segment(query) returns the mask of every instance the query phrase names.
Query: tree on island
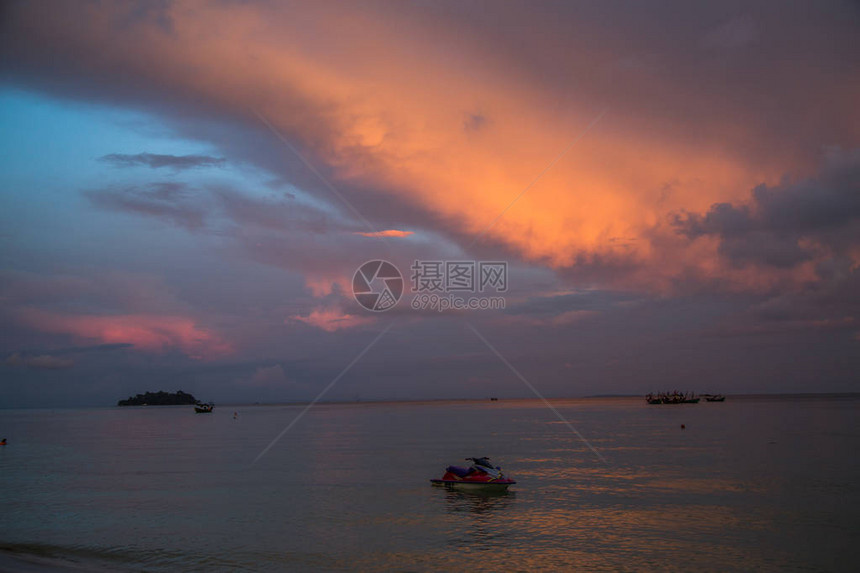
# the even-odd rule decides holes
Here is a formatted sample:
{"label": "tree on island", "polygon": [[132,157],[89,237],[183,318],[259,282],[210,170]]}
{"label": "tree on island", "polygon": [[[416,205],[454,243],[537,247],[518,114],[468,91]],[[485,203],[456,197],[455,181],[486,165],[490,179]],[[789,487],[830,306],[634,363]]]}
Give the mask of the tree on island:
{"label": "tree on island", "polygon": [[164,391],[154,392],[147,392],[144,394],[138,394],[125,400],[119,400],[117,406],[130,406],[153,405],[159,406],[166,405],[192,405],[197,403],[197,399],[192,395],[179,390],[175,393],[169,393]]}

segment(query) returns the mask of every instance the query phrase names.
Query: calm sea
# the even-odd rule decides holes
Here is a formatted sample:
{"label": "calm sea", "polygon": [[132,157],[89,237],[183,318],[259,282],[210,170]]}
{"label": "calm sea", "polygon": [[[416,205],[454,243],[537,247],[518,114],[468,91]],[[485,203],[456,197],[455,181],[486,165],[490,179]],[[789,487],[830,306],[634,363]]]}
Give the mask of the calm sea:
{"label": "calm sea", "polygon": [[[731,397],[724,403],[649,406],[641,399],[581,399],[553,403],[607,460],[603,464],[551,411],[536,401],[333,404],[316,406],[255,464],[250,463],[301,410],[302,406],[220,406],[210,415],[195,415],[189,406],[63,410],[0,410],[0,433],[10,444],[0,449],[0,570],[81,569],[115,571],[427,571],[454,570],[525,571],[857,571],[860,561],[860,401],[855,397]],[[490,496],[450,492],[428,485],[449,464],[462,463],[466,456],[489,456],[519,483],[506,495]]]}

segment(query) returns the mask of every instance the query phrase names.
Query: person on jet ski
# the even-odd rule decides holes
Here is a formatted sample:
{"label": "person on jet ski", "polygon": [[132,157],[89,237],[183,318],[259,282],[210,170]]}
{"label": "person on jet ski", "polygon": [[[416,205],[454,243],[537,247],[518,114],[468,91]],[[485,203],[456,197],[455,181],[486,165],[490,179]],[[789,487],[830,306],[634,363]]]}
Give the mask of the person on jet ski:
{"label": "person on jet ski", "polygon": [[474,468],[487,474],[493,477],[500,477],[501,473],[500,468],[493,466],[488,457],[477,458],[473,457],[471,458],[466,458],[467,461],[472,461]]}

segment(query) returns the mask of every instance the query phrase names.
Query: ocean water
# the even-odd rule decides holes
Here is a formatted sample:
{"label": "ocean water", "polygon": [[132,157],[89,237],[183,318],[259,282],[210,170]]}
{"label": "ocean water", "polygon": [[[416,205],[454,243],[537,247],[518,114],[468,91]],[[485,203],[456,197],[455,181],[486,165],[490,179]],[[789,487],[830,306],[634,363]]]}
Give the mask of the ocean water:
{"label": "ocean water", "polygon": [[[724,403],[649,406],[641,399],[587,399],[552,402],[606,459],[605,464],[539,401],[332,404],[315,406],[256,463],[252,461],[304,407],[300,406],[217,406],[211,415],[196,415],[188,406],[65,410],[0,410],[0,433],[10,444],[0,448],[0,570],[80,569],[114,571],[410,571],[471,570],[504,571],[857,571],[860,559],[860,399],[849,397],[731,397]],[[430,486],[428,480],[467,457],[487,455],[518,482],[505,496],[458,493]]]}

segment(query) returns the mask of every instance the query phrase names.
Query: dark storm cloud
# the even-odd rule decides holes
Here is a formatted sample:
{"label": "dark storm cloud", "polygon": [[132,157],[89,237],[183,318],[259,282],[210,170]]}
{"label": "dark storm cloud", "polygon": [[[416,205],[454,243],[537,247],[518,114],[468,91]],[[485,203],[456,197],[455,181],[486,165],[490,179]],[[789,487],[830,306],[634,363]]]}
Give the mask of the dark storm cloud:
{"label": "dark storm cloud", "polygon": [[[202,189],[184,183],[174,182],[159,182],[85,191],[84,195],[95,205],[101,208],[149,217],[180,226],[190,231],[201,231],[209,220],[217,217],[221,221],[227,221],[242,229],[242,234],[247,235],[252,228],[280,233],[298,233],[323,234],[341,232],[354,232],[358,227],[318,208],[295,200],[292,195],[272,194],[265,196],[255,196],[221,184]],[[223,235],[225,230],[208,229]]]}
{"label": "dark storm cloud", "polygon": [[120,188],[112,188],[88,191],[84,194],[99,208],[154,217],[193,231],[200,229],[205,225],[206,214],[204,209],[191,200],[192,191],[186,184],[171,182],[164,182],[145,185],[132,185]]}
{"label": "dark storm cloud", "polygon": [[285,232],[292,231],[302,231],[317,234],[322,234],[335,230],[346,230],[348,226],[334,221],[321,210],[298,202],[288,196],[259,198],[250,196],[229,188],[222,186],[213,191],[225,215],[238,225],[253,225],[261,228]]}
{"label": "dark storm cloud", "polygon": [[77,363],[76,356],[87,354],[99,353],[130,349],[134,345],[121,343],[69,347],[42,351],[32,350],[16,352],[7,356],[3,362],[6,366],[48,370],[59,370],[71,368]]}
{"label": "dark storm cloud", "polygon": [[[356,235],[363,228],[359,223],[345,220],[336,213],[295,199],[288,195],[270,192],[263,196],[253,195],[225,184],[200,188],[182,183],[166,182],[87,191],[83,193],[97,207],[149,218],[181,227],[196,234],[217,234],[244,259],[254,260],[277,268],[304,273],[309,282],[340,279],[352,273],[361,262],[388,254],[392,245]],[[424,252],[434,250],[432,258],[438,257],[438,251],[426,243],[404,246]]]}
{"label": "dark storm cloud", "polygon": [[816,328],[856,328],[860,333],[860,266],[848,259],[834,259],[820,262],[816,270],[820,278],[820,282],[807,286],[803,291],[779,293],[751,306],[749,314],[755,322],[804,324]]}
{"label": "dark storm cloud", "polygon": [[526,315],[538,318],[546,318],[556,316],[566,312],[576,311],[581,312],[600,312],[609,311],[620,306],[631,305],[642,298],[632,293],[616,292],[605,290],[599,291],[585,291],[552,295],[533,296],[521,302],[512,304],[506,308],[505,314],[512,315]]}
{"label": "dark storm cloud", "polygon": [[673,222],[678,232],[691,240],[705,236],[714,236],[720,239],[719,252],[736,265],[757,264],[776,267],[791,267],[819,256],[822,247],[828,251],[827,256],[844,255],[849,248],[860,246],[860,151],[845,152],[833,151],[825,167],[817,177],[775,187],[759,186],[752,190],[749,202],[745,204],[720,203],[713,205],[705,214],[689,213],[675,215]]}
{"label": "dark storm cloud", "polygon": [[[88,267],[76,269],[68,274],[57,273],[56,268],[61,264],[57,261],[47,261],[41,272],[0,271],[0,300],[9,304],[5,307],[0,304],[0,311],[31,308],[50,308],[68,311],[92,310],[99,312],[115,312],[119,310],[136,313],[175,312],[184,310],[183,306],[173,298],[163,278],[138,272],[94,269]],[[101,346],[83,348],[103,348]],[[72,347],[77,351],[82,347]],[[106,349],[114,347],[107,344]]]}
{"label": "dark storm cloud", "polygon": [[16,353],[6,357],[3,363],[7,366],[16,367],[21,367],[33,369],[54,370],[59,370],[71,368],[75,365],[75,361],[69,358],[64,358],[47,354],[35,355]]}
{"label": "dark storm cloud", "polygon": [[847,340],[855,344],[860,338],[860,265],[858,259],[860,244],[860,151],[831,150],[817,176],[772,187],[762,185],[752,189],[748,202],[715,204],[706,213],[686,213],[675,216],[674,222],[677,232],[691,241],[701,237],[713,237],[719,241],[719,254],[736,267],[787,270],[806,264],[815,274],[791,288],[770,289],[723,319],[711,334],[728,337],[746,335],[776,336],[799,332],[842,337],[831,342],[841,345]]}
{"label": "dark storm cloud", "polygon": [[[828,264],[833,272],[824,276],[819,283],[811,284],[797,292],[788,292],[760,297],[744,306],[738,305],[713,325],[702,330],[703,336],[724,339],[750,340],[756,344],[785,345],[795,344],[804,339],[807,345],[819,347],[818,352],[801,350],[809,360],[820,365],[825,361],[822,357],[829,355],[835,370],[839,370],[841,362],[860,355],[860,268],[852,268],[850,263],[844,262]],[[851,379],[847,370],[838,375]]]}
{"label": "dark storm cloud", "polygon": [[132,155],[115,153],[102,156],[99,160],[121,168],[125,167],[146,166],[154,169],[167,167],[177,170],[181,170],[206,167],[220,167],[226,163],[226,159],[202,155],[184,155],[180,156],[163,154],[142,153]]}
{"label": "dark storm cloud", "polygon": [[[104,352],[109,352],[133,348],[133,345],[125,343],[113,343],[109,344],[103,344],[68,347],[50,350],[50,355],[59,356],[71,354],[80,354]],[[36,351],[28,351],[23,354],[40,354]]]}

